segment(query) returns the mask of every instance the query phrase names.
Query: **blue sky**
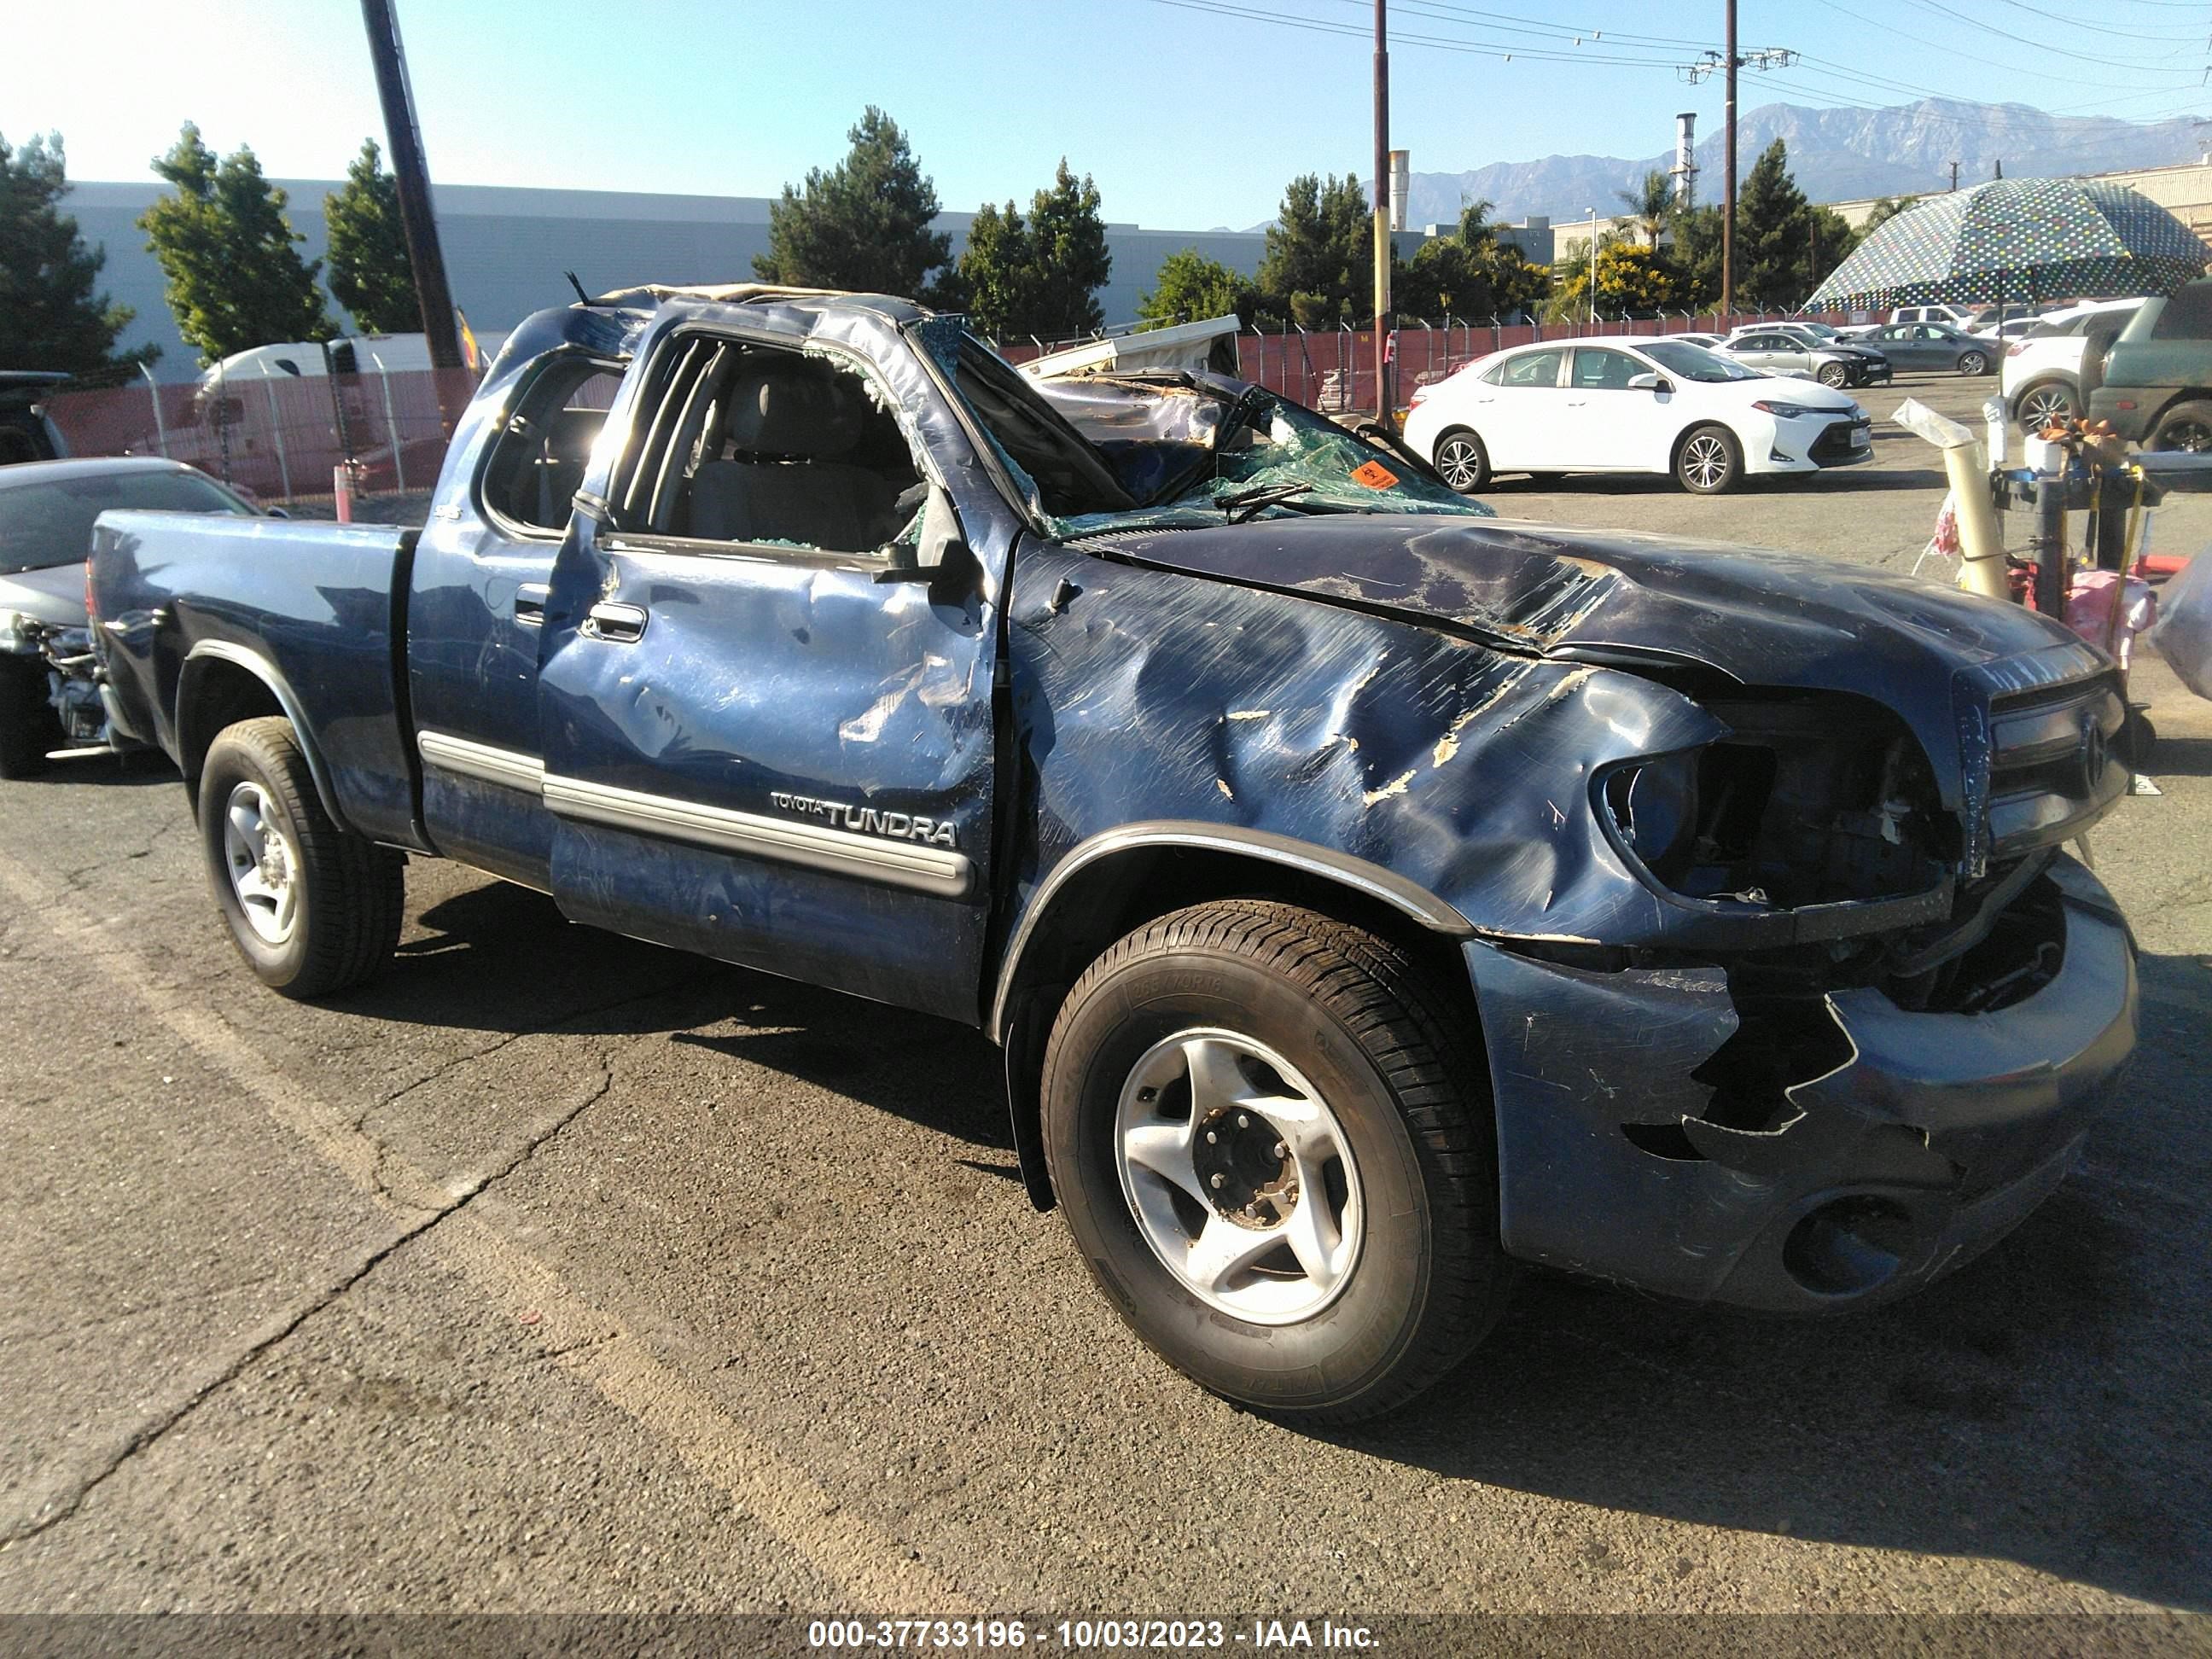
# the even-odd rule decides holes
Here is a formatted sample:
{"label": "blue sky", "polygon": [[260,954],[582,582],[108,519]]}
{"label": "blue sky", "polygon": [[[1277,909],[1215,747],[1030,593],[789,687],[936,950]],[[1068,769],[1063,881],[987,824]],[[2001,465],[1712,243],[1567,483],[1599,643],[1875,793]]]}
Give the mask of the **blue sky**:
{"label": "blue sky", "polygon": [[[798,5],[703,0],[398,0],[427,150],[434,174],[453,182],[764,195],[839,155],[860,106],[878,102],[905,126],[948,209],[1030,194],[1062,155],[1099,182],[1108,218],[1163,228],[1245,227],[1271,216],[1285,179],[1300,171],[1366,171],[1370,150],[1368,43],[1328,30],[1369,27],[1369,0],[964,0],[937,5],[835,0]],[[222,150],[249,142],[276,175],[336,177],[364,136],[381,136],[356,0],[17,2],[0,71],[0,134],[61,131],[75,179],[136,179],[188,117]],[[1719,40],[1721,3],[1399,0],[1393,7],[1393,137],[1422,171],[1456,171],[1556,153],[1651,155],[1670,147],[1674,112],[1695,109],[1707,134],[1722,115],[1719,80],[1686,85],[1671,68]],[[1808,57],[1786,71],[1744,75],[1743,100],[1887,106],[1931,94],[2136,118],[2212,112],[2205,77],[2212,6],[2156,0],[1795,0],[1788,5],[1744,0],[1741,44],[1792,46]]]}

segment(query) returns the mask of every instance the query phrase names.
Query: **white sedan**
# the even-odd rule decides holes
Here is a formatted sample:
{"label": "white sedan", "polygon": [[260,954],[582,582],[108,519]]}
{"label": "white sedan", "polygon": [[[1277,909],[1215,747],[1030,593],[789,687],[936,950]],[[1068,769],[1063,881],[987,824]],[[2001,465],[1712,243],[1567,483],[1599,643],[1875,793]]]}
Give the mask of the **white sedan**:
{"label": "white sedan", "polygon": [[1870,422],[1858,404],[1839,392],[1805,379],[1762,377],[1706,349],[1674,340],[1609,337],[1548,342],[1492,355],[1415,393],[1403,435],[1455,490],[1474,494],[1498,473],[1606,472],[1673,474],[1686,490],[1711,494],[1730,489],[1747,474],[1805,473],[1862,461],[1870,454]]}

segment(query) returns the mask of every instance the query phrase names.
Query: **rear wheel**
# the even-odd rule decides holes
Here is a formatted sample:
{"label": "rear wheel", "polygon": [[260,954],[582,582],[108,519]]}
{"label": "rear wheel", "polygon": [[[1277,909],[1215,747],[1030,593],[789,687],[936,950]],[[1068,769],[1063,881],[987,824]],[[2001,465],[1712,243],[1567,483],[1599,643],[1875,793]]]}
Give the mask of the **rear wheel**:
{"label": "rear wheel", "polygon": [[2062,382],[2050,381],[2030,386],[2017,399],[2016,417],[2022,430],[2031,434],[2040,432],[2056,422],[2071,419],[2079,414],[2079,404],[2070,387]]}
{"label": "rear wheel", "polygon": [[1236,899],[1171,913],[1124,939],[1088,969],[1060,1011],[1046,1051],[1042,1124],[1052,1179],[1073,1236],[1101,1287],[1133,1330],[1164,1358],[1212,1391],[1257,1409],[1322,1422],[1352,1422],[1395,1408],[1435,1382],[1473,1346],[1496,1317],[1510,1277],[1498,1237],[1492,1131],[1485,1072],[1468,1036],[1470,1024],[1406,953],[1380,937],[1285,903]]}
{"label": "rear wheel", "polygon": [[2174,405],[2161,416],[2147,447],[2153,450],[2203,453],[2212,449],[2212,400],[2189,400]]}
{"label": "rear wheel", "polygon": [[1969,349],[1960,356],[1956,366],[1958,373],[1963,376],[1976,377],[1984,374],[1989,368],[1989,359],[1985,353],[1978,349]]}
{"label": "rear wheel", "polygon": [[61,745],[64,734],[48,699],[48,677],[43,657],[20,655],[0,658],[0,778],[17,779],[33,775],[46,769],[47,751]]}
{"label": "rear wheel", "polygon": [[1734,489],[1743,473],[1741,448],[1729,429],[1715,424],[1693,428],[1682,442],[1677,453],[1674,471],[1680,486],[1692,493],[1718,494]]}
{"label": "rear wheel", "polygon": [[204,763],[198,797],[199,829],[210,883],[236,947],[263,982],[290,998],[311,999],[362,984],[384,969],[397,944],[404,902],[403,855],[339,828],[325,811],[290,722],[279,716],[235,723],[218,734]]}
{"label": "rear wheel", "polygon": [[1455,428],[1445,434],[1437,443],[1435,456],[1436,471],[1447,484],[1459,494],[1473,494],[1485,488],[1491,479],[1491,469],[1486,450],[1479,436],[1465,428]]}

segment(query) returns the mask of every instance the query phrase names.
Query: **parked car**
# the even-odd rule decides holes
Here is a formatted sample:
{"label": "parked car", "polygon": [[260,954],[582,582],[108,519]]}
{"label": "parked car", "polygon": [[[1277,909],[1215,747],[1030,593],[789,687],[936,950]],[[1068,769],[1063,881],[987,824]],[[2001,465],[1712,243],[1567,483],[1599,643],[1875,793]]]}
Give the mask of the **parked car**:
{"label": "parked car", "polygon": [[1790,325],[1749,325],[1731,334],[1717,349],[1746,368],[1759,374],[1812,379],[1833,389],[1889,380],[1893,370],[1881,354],[1844,342],[1827,343],[1792,331]]}
{"label": "parked car", "polygon": [[2039,431],[2054,421],[2080,416],[2087,407],[2088,392],[2101,378],[2105,358],[2115,339],[2142,302],[2135,299],[2093,304],[2052,313],[2007,348],[2002,362],[2000,390],[2013,418],[2027,432]]}
{"label": "parked car", "polygon": [[63,673],[52,667],[56,662],[90,662],[86,605],[86,562],[96,517],[112,507],[253,516],[258,509],[188,465],[157,459],[123,458],[57,460],[0,467],[0,777],[20,778],[40,769],[49,751],[66,743],[98,744],[105,720],[95,685],[88,672]]}
{"label": "parked car", "polygon": [[1887,319],[1889,324],[1929,322],[1940,322],[1968,331],[1973,312],[1970,307],[1941,304],[1921,304],[1893,307]]}
{"label": "parked car", "polygon": [[1904,368],[1950,370],[1966,376],[1980,376],[1996,368],[2001,356],[1990,341],[1942,322],[1886,324],[1861,337],[1862,342],[1882,351],[1894,367]]}
{"label": "parked car", "polygon": [[2203,452],[2212,448],[2212,279],[2201,279],[2184,286],[2173,296],[2145,300],[2118,334],[2088,393],[2090,416],[2110,423],[2118,436],[2148,449]]}
{"label": "parked car", "polygon": [[1679,341],[1613,337],[1523,346],[1480,360],[1419,393],[1405,425],[1405,440],[1455,490],[1478,492],[1498,472],[1670,472],[1686,490],[1711,494],[1731,489],[1747,475],[1814,471],[1865,459],[1869,453],[1870,423],[1857,403],[1807,381],[1788,382],[1754,373],[1728,356]]}
{"label": "parked car", "polygon": [[1660,337],[1665,340],[1701,346],[1710,349],[1717,347],[1725,337],[1722,335],[1709,332],[1694,331],[1675,334],[1668,334]]}
{"label": "parked car", "polygon": [[[1253,1407],[1326,1424],[1388,1410],[1443,1375],[1495,1320],[1515,1260],[1545,1262],[1692,1299],[1815,1313],[1887,1301],[1977,1254],[2058,1182],[2134,1043],[2133,947],[2112,900],[2063,849],[2124,793],[2117,669],[2062,625],[2023,609],[1838,561],[1499,521],[1449,492],[1406,450],[1363,440],[1268,391],[1200,374],[1035,382],[951,319],[894,300],[745,288],[641,289],[526,320],[460,424],[425,530],[264,525],[124,511],[100,520],[91,586],[119,720],[179,761],[222,923],[255,974],[292,997],[340,992],[390,963],[410,858],[444,856],[546,890],[570,919],[978,1025],[1004,1045],[1015,1155],[1034,1200],[1059,1206],[1106,1307],[1204,1386]],[[1744,386],[1710,353],[1653,343],[1652,385],[1583,389],[1632,405],[1702,389],[1838,401],[1818,386]],[[578,388],[619,375],[612,414]]]}
{"label": "parked car", "polygon": [[[1858,375],[1853,385],[1888,381],[1890,367],[1887,353],[1865,341],[1848,339],[1832,325],[1812,321],[1790,320],[1759,326],[1764,331],[1782,332],[1813,349],[1839,351],[1860,360]],[[1740,328],[1735,331],[1740,335],[1753,331],[1747,328]]]}

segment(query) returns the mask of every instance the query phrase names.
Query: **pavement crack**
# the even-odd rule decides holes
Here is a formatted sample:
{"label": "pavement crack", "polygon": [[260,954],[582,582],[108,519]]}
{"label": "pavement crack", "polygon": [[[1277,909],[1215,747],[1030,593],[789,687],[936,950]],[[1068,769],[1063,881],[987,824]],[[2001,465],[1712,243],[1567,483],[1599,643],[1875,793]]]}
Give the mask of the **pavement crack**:
{"label": "pavement crack", "polygon": [[[192,1386],[179,1401],[126,1436],[94,1469],[60,1496],[50,1499],[29,1519],[0,1525],[0,1551],[35,1537],[76,1514],[90,1494],[135,1458],[191,1416],[204,1403],[320,1313],[346,1296],[395,1252],[427,1234],[527,1164],[540,1150],[611,1091],[615,1076],[612,1063],[602,1057],[599,1084],[573,1105],[530,1135],[499,1168],[454,1191],[445,1203],[423,1210],[421,1218],[401,1227],[394,1236],[252,1340],[210,1376]],[[383,1188],[380,1145],[378,1191],[389,1200],[401,1203]]]}

